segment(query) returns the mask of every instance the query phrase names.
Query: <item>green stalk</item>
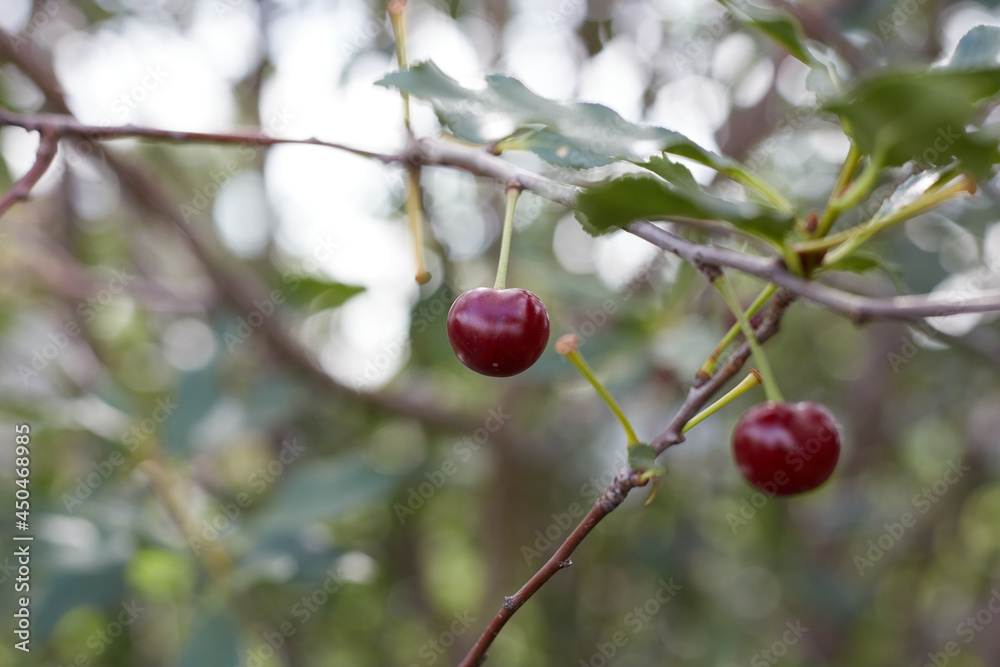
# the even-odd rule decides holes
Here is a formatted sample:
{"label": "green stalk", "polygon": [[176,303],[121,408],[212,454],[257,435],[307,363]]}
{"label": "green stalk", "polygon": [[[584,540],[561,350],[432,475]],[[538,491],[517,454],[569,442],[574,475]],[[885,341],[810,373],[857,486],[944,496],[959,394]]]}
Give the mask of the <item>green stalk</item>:
{"label": "green stalk", "polygon": [[763,382],[759,373],[756,369],[751,369],[749,375],[741,382],[729,392],[701,412],[686,423],[681,433],[684,434],[739,396],[751,388]]}
{"label": "green stalk", "polygon": [[963,192],[968,192],[970,185],[968,178],[964,175],[952,183],[937,190],[927,192],[912,203],[882,218],[874,218],[869,221],[831,239],[840,237],[838,247],[824,257],[823,266],[829,266],[849,256],[878,232],[932,208]]}
{"label": "green stalk", "polygon": [[826,236],[840,212],[834,208],[833,204],[847,187],[856,172],[861,156],[860,152],[854,142],[851,140],[849,152],[843,164],[825,209],[813,236],[819,238]]}
{"label": "green stalk", "polygon": [[519,187],[509,186],[506,190],[506,204],[504,222],[498,268],[495,282],[494,289],[500,290],[505,288],[511,238],[512,234],[514,215],[517,201],[521,191]]}
{"label": "green stalk", "polygon": [[724,273],[713,282],[738,321],[746,339],[762,379],[768,400],[779,402],[783,402],[783,398],[772,373],[768,360],[761,349],[753,330],[739,303],[738,297],[733,287]]}
{"label": "green stalk", "polygon": [[764,200],[768,202],[780,211],[788,215],[794,215],[795,210],[793,204],[780,192],[773,186],[752,172],[739,170],[724,170],[730,177],[757,192]]}
{"label": "green stalk", "polygon": [[[742,328],[737,320],[731,327],[721,340],[713,352],[699,370],[699,375],[704,375],[710,377],[714,371],[715,366],[724,351],[733,341]],[[761,292],[745,311],[748,318],[752,317],[776,292],[778,287],[770,282]]]}
{"label": "green stalk", "polygon": [[425,255],[420,183],[420,167],[416,165],[407,165],[408,177],[408,188],[406,192],[405,207],[413,245],[416,267],[415,279],[421,285],[426,284],[431,280],[431,274],[427,271]]}
{"label": "green stalk", "polygon": [[871,192],[881,170],[881,159],[873,156],[858,176],[843,193],[832,198],[827,207],[817,227],[817,236],[825,235],[842,212],[855,206],[866,196]]}
{"label": "green stalk", "polygon": [[[387,10],[389,14],[395,38],[395,47],[399,70],[408,70],[407,39],[407,30],[405,18],[405,12],[406,4],[405,0],[391,0],[388,5]],[[400,91],[404,106],[404,123],[408,133],[411,131],[410,120],[410,109],[408,93]]]}
{"label": "green stalk", "polygon": [[907,220],[963,192],[969,192],[970,186],[969,180],[964,177],[943,188],[929,191],[912,203],[883,218],[873,218],[864,223],[830,236],[797,242],[793,247],[796,251],[803,254],[816,252],[833,248],[851,240],[860,235],[865,235],[865,239],[870,238],[870,234]]}
{"label": "green stalk", "polygon": [[569,350],[560,350],[560,343],[557,343],[557,350],[567,358],[589,382],[602,398],[620,422],[626,434],[628,447],[631,448],[640,443],[632,426],[617,401],[597,378],[576,347],[578,343],[573,336]]}

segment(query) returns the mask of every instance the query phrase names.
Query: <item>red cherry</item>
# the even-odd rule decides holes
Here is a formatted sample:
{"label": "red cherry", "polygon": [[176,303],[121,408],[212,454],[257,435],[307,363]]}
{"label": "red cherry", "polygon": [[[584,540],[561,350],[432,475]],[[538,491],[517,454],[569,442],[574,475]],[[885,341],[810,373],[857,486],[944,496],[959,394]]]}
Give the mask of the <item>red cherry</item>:
{"label": "red cherry", "polygon": [[754,407],[744,414],[737,423],[733,436],[733,454],[738,467],[745,480],[770,495],[788,496],[810,491],[818,487],[830,477],[836,467],[840,450],[839,434],[832,415],[824,406],[810,402],[789,403],[769,402]]}
{"label": "red cherry", "polygon": [[535,363],[545,349],[550,331],[548,314],[544,305],[536,295],[524,289],[496,289],[481,287],[464,292],[453,304],[447,318],[447,330],[450,343],[459,360],[472,370],[487,376],[506,377],[521,373]]}

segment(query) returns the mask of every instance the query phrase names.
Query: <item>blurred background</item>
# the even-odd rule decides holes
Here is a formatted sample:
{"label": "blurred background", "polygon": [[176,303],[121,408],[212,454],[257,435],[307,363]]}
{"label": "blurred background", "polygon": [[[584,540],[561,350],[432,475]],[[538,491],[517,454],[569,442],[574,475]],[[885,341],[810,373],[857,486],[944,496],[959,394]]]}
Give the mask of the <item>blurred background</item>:
{"label": "blurred background", "polygon": [[[548,557],[623,464],[624,437],[590,387],[551,349],[524,375],[500,381],[475,375],[454,359],[445,334],[445,313],[458,292],[493,282],[502,216],[502,186],[442,167],[423,170],[432,283],[418,287],[404,212],[402,170],[327,148],[181,145],[129,140],[93,144],[67,140],[31,200],[0,220],[0,489],[3,499],[1,665],[413,666],[457,663],[497,609]],[[490,651],[490,665],[1000,665],[1000,332],[992,316],[969,315],[920,324],[876,323],[861,327],[807,304],[795,304],[768,349],[786,398],[827,403],[841,423],[844,452],[835,478],[818,492],[793,500],[769,499],[742,482],[728,453],[732,424],[762,393],[751,393],[706,422],[661,458],[668,470],[650,507],[639,490],[585,541],[573,561],[515,616]],[[275,136],[314,137],[383,152],[404,145],[399,94],[372,84],[396,66],[384,3],[358,0],[0,0],[0,23],[9,45],[0,63],[0,105],[23,114],[61,110],[17,63],[52,67],[69,109],[84,123],[218,132],[254,125]],[[509,72],[542,96],[603,102],[631,121],[660,124],[751,165],[806,209],[823,205],[848,145],[833,117],[819,114],[806,69],[710,0],[597,1],[467,1],[410,3],[410,58],[430,59],[463,84],[474,85],[485,71]],[[578,332],[584,354],[648,440],[667,426],[696,370],[732,321],[697,271],[622,232],[594,240],[565,209],[525,193],[518,208],[508,284],[533,290],[548,305],[554,334]],[[1000,286],[1000,235],[994,201],[982,193],[918,218],[875,244],[899,269],[848,283],[868,293],[974,291]],[[996,3],[816,1],[791,5],[812,32],[840,38],[849,61],[869,66],[935,63],[974,24],[1000,24]],[[14,650],[14,427],[31,424],[32,653]],[[38,134],[0,128],[0,181],[5,189],[34,162]],[[419,137],[438,133],[433,112],[417,102],[413,125]],[[548,169],[529,155],[510,156],[528,169]],[[748,302],[760,286],[742,279],[737,285]],[[289,340],[318,360],[309,366]]]}

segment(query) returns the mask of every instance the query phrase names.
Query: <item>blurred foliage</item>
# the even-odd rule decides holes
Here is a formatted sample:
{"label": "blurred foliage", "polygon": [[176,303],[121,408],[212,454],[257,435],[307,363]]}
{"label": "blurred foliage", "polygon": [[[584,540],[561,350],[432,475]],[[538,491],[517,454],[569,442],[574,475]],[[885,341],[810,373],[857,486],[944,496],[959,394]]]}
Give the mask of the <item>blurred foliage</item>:
{"label": "blurred foliage", "polygon": [[[627,460],[618,425],[568,363],[550,350],[524,375],[502,382],[468,373],[447,345],[444,313],[459,291],[492,280],[502,205],[500,186],[433,169],[423,174],[435,283],[385,285],[399,261],[388,247],[351,245],[346,252],[377,268],[358,278],[324,270],[275,230],[312,212],[273,188],[282,150],[120,143],[116,148],[157,174],[159,184],[196,212],[190,227],[209,240],[222,267],[239,266],[268,283],[257,312],[237,313],[176,233],[138,210],[105,165],[64,155],[36,197],[3,217],[0,299],[3,535],[14,533],[14,423],[32,424],[32,652],[12,648],[16,566],[8,538],[0,558],[4,628],[0,665],[412,666],[456,663],[503,601],[534,573]],[[727,449],[733,422],[761,395],[747,394],[698,427],[658,461],[667,468],[651,506],[638,491],[584,542],[573,562],[520,610],[493,645],[489,665],[992,665],[1000,663],[1000,385],[996,382],[1000,340],[994,316],[963,316],[930,324],[875,323],[862,327],[808,304],[795,304],[767,349],[786,398],[827,403],[842,423],[845,450],[838,473],[821,491],[793,500],[767,499],[741,481]],[[792,214],[754,189],[770,181],[803,213],[824,206],[847,147],[834,115],[848,121],[852,137],[892,165],[864,209],[898,205],[939,127],[954,127],[958,140],[926,163],[986,173],[996,158],[992,97],[998,87],[995,40],[979,30],[950,63],[930,69],[974,22],[997,22],[996,3],[826,2],[814,6],[872,66],[864,78],[847,80],[844,63],[785,16],[733,1],[739,21],[712,2],[516,3],[490,2],[413,3],[413,25],[465,31],[484,71],[502,70],[518,56],[503,40],[528,25],[553,34],[574,75],[634,41],[643,110],[652,113],[660,90],[690,77],[727,97],[713,146],[661,127],[632,123],[605,106],[551,102],[505,75],[475,90],[428,64],[382,80],[431,102],[443,124],[461,141],[506,141],[520,163],[593,187],[581,205],[591,225],[607,229],[639,214],[723,215],[771,242],[792,228]],[[732,321],[698,272],[620,232],[593,238],[582,232],[570,211],[526,194],[519,207],[509,284],[530,288],[547,303],[555,333],[576,332],[585,355],[647,440],[667,426],[698,368]],[[359,27],[327,46],[345,59],[342,81],[315,81],[306,61],[297,85],[345,88],[348,71],[362,72],[373,87],[393,54],[381,4],[212,0],[154,3],[83,1],[30,5],[20,26],[43,57],[54,43],[141,24],[183,33],[201,16],[251,15],[268,38],[244,72],[228,77],[233,125],[268,123],[263,107],[281,55],[311,34],[292,20],[322,9]],[[977,197],[953,202],[873,239],[870,253],[845,260],[851,287],[882,294],[997,287],[1000,247],[992,180]],[[380,168],[388,186],[351,193],[358,203],[320,213],[329,228],[377,224],[403,236],[402,196],[393,167]],[[254,250],[234,242],[220,204],[236,175],[252,176],[262,205],[238,211],[266,218],[264,241]],[[273,313],[349,391],[316,382],[266,342],[258,322]],[[400,334],[364,358],[363,310],[403,301],[409,313]],[[0,66],[0,105],[24,113],[43,112],[42,99],[12,64]],[[2,129],[0,179],[5,191],[23,165],[25,132]],[[752,84],[756,65],[768,72],[765,91],[743,106],[734,101]],[[427,411],[416,415],[370,396],[420,399]],[[616,132],[596,152],[592,124],[609,120]],[[740,295],[749,303],[761,286],[737,277]],[[816,68],[811,76],[767,35]],[[706,186],[705,165],[730,177]],[[715,239],[744,251],[752,240]]]}

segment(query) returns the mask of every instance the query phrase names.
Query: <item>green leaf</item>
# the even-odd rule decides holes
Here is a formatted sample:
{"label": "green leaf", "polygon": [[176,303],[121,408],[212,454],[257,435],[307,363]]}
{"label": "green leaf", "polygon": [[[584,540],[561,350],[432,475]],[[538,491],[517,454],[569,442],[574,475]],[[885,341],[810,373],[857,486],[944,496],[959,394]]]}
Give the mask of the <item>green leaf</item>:
{"label": "green leaf", "polygon": [[502,147],[530,150],[553,165],[581,169],[605,165],[615,160],[644,160],[650,156],[665,151],[706,162],[712,154],[680,134],[660,127],[630,123],[610,108],[598,104],[577,102],[556,102],[536,95],[516,79],[502,74],[488,74],[483,88],[474,90],[465,88],[446,75],[430,61],[413,65],[407,70],[392,73],[378,81],[379,85],[390,86],[431,103],[441,123],[459,139],[473,143],[486,144],[512,137]]}
{"label": "green leaf", "polygon": [[389,492],[396,482],[396,478],[376,473],[360,459],[349,457],[344,459],[298,462],[288,480],[282,480],[277,496],[251,518],[248,531],[259,537],[277,531],[291,531],[305,528],[322,521],[328,520],[382,496]]}
{"label": "green leaf", "polygon": [[638,162],[638,166],[644,167],[662,178],[678,187],[685,188],[698,189],[698,185],[689,169],[683,165],[672,161],[664,155],[660,156],[655,156],[644,162]]}
{"label": "green leaf", "polygon": [[[748,187],[752,193],[757,195],[769,205],[788,215],[794,215],[794,206],[781,194],[769,184],[738,162],[692,145],[677,144],[669,147],[668,151],[712,168],[719,172]],[[665,155],[652,157],[647,162],[635,162],[639,166],[646,168],[679,187],[699,187],[687,168],[668,159]]]}
{"label": "green leaf", "polygon": [[577,198],[578,218],[591,233],[605,233],[637,219],[655,219],[676,216],[707,220],[724,220],[747,232],[770,241],[780,241],[794,227],[794,218],[751,204],[731,202],[713,197],[698,190],[687,188],[673,188],[659,179],[629,175],[606,182],[581,193]]}
{"label": "green leaf", "polygon": [[329,281],[313,277],[293,277],[289,279],[289,286],[285,291],[288,302],[294,307],[306,309],[315,312],[338,307],[354,296],[365,291],[364,287]]}
{"label": "green leaf", "polygon": [[829,271],[843,271],[861,275],[874,271],[880,271],[886,275],[899,290],[903,288],[903,275],[900,268],[877,253],[860,251],[852,254],[824,268],[824,272]]}
{"label": "green leaf", "polygon": [[239,626],[231,613],[223,609],[201,617],[192,624],[192,634],[187,644],[174,661],[175,667],[200,667],[208,665],[228,666],[242,664]]}
{"label": "green leaf", "polygon": [[580,169],[587,169],[606,165],[613,162],[614,158],[599,154],[583,144],[551,130],[544,128],[526,133],[512,141],[503,143],[504,149],[519,149],[530,150],[547,162],[552,165]]}
{"label": "green leaf", "polygon": [[992,31],[974,31],[962,39],[951,66],[923,71],[905,71],[883,72],[861,82],[841,99],[827,104],[826,109],[838,115],[862,152],[875,156],[882,166],[894,166],[916,160],[935,166],[946,165],[958,158],[965,169],[982,178],[999,159],[996,139],[991,133],[966,130],[977,121],[977,113],[986,100],[1000,93],[1000,68],[993,63],[983,67],[988,61],[985,55],[991,47],[983,43]]}
{"label": "green leaf", "polygon": [[1000,27],[981,25],[973,28],[961,38],[948,64],[949,69],[973,70],[996,68],[1000,63]]}
{"label": "green leaf", "polygon": [[844,258],[825,268],[832,271],[844,271],[857,274],[863,274],[883,267],[884,262],[879,255],[874,253],[856,252],[849,256]]}
{"label": "green leaf", "polygon": [[813,65],[815,60],[808,50],[801,26],[795,18],[787,14],[779,12],[766,10],[755,7],[746,2],[737,2],[733,0],[718,0],[741,21],[765,34],[788,51],[793,56],[807,65]]}
{"label": "green leaf", "polygon": [[656,451],[648,445],[639,443],[629,448],[628,455],[629,466],[638,471],[644,471],[654,468],[657,455]]}

